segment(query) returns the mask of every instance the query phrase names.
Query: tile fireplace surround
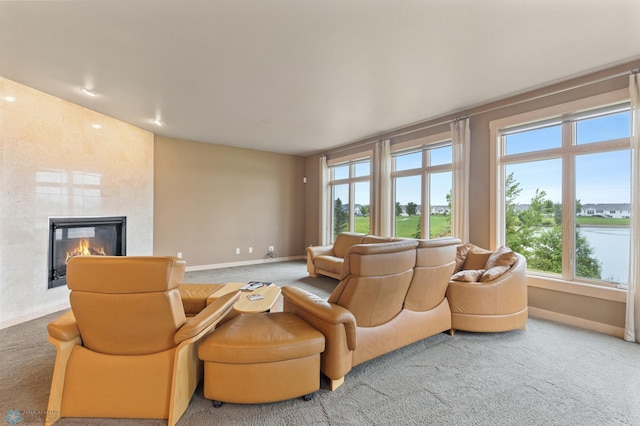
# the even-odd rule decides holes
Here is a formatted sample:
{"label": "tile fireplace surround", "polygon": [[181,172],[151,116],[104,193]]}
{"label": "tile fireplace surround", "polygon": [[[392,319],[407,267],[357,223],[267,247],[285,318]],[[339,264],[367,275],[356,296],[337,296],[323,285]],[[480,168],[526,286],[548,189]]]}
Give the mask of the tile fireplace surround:
{"label": "tile fireplace surround", "polygon": [[[47,261],[49,217],[127,216],[127,255],[151,255],[153,250],[153,134],[125,123],[0,77],[0,328],[2,328],[68,307],[68,290],[66,286],[47,290]],[[6,97],[16,99],[9,102]]]}

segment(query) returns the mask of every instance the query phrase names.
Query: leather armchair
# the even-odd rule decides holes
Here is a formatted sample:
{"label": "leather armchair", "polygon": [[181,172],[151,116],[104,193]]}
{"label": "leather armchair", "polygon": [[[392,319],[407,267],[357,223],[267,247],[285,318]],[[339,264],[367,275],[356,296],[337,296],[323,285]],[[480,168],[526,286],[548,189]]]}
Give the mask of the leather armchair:
{"label": "leather armchair", "polygon": [[348,249],[354,245],[361,244],[365,235],[359,233],[345,232],[337,235],[335,242],[331,245],[319,246],[311,246],[306,248],[307,268],[310,277],[315,277],[319,274],[325,275],[337,279],[339,279],[345,255]]}
{"label": "leather armchair", "polygon": [[500,332],[518,329],[525,329],[528,318],[528,304],[526,271],[527,267],[526,258],[519,253],[515,253],[516,261],[505,273],[492,280],[484,282],[467,282],[451,281],[448,287],[447,294],[452,313],[452,324],[451,335],[457,330],[475,332]]}
{"label": "leather armchair", "polygon": [[239,296],[239,292],[218,299],[195,316],[187,320],[177,286],[182,280],[186,262],[172,257],[131,257],[83,256],[72,258],[68,263],[67,280],[70,290],[71,310],[48,325],[49,340],[57,350],[48,408],[48,425],[63,417],[149,418],[167,419],[169,425],[174,425],[185,411],[202,375],[203,367],[197,356],[197,343],[214,329],[218,323],[232,308]]}
{"label": "leather armchair", "polygon": [[344,232],[337,235],[336,239],[333,245],[317,246],[311,246],[306,248],[307,268],[309,276],[313,278],[320,274],[336,279],[340,279],[343,264],[345,255],[349,248],[357,244],[370,244],[388,242],[394,240],[392,238],[352,232]]}
{"label": "leather armchair", "polygon": [[335,389],[344,382],[344,377],[354,366],[439,332],[449,330],[451,323],[451,312],[445,296],[447,285],[455,266],[456,246],[461,241],[453,238],[426,241],[404,240],[385,243],[355,245],[348,250],[345,256],[339,284],[326,301],[306,291],[289,286],[283,287],[284,310],[295,313],[324,334],[326,340],[325,349],[321,356],[321,372],[330,379],[331,390]]}

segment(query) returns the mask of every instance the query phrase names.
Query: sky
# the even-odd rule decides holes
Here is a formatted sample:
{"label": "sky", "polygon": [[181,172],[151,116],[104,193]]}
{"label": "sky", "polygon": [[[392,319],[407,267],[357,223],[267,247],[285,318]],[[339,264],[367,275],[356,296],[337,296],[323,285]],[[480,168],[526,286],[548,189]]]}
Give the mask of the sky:
{"label": "sky", "polygon": [[[630,153],[627,149],[613,152],[583,154],[575,156],[575,184],[576,198],[584,204],[599,203],[630,203]],[[544,190],[547,194],[547,198],[555,202],[561,202],[562,194],[562,162],[560,158],[539,161],[505,165],[505,177],[513,172],[515,180],[519,183],[522,191],[516,200],[516,204],[529,204],[537,189]],[[578,121],[576,125],[576,145],[587,148],[592,144],[603,141],[630,137],[630,114],[628,110],[623,112],[595,118]],[[539,129],[507,135],[505,150],[507,155],[561,148],[561,124]],[[597,145],[591,145],[594,149]]]}
{"label": "sky", "polygon": [[[628,149],[611,152],[575,155],[575,184],[576,198],[584,204],[599,203],[630,203],[630,154]],[[516,200],[516,204],[529,204],[537,189],[546,191],[547,198],[555,202],[562,202],[562,162],[559,158],[538,161],[505,165],[505,176],[512,172],[522,191]],[[576,145],[588,148],[597,142],[630,137],[630,110],[626,110],[615,114],[582,119],[576,122]],[[553,124],[546,127],[509,134],[506,138],[505,153],[508,155],[562,148],[562,124]],[[402,206],[412,201],[420,206],[421,175],[396,178],[395,191],[396,199]],[[429,192],[431,205],[447,205],[446,196],[451,189],[452,172],[430,174]],[[402,171],[420,169],[422,165],[422,152],[416,152],[395,156],[395,170]],[[429,165],[433,166],[452,163],[451,145],[429,150]],[[356,184],[354,200],[356,204],[370,205],[369,182]],[[364,176],[370,174],[369,163],[358,163],[356,167],[356,176]],[[348,197],[347,185],[336,188],[335,196],[340,198],[345,204]],[[336,172],[336,178],[348,178],[348,168],[344,167],[341,173]]]}

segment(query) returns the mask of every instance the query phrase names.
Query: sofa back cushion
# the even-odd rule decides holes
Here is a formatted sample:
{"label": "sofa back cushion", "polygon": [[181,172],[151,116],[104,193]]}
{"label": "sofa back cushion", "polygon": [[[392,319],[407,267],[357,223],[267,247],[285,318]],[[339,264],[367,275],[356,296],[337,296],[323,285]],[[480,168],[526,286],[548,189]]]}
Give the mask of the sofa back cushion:
{"label": "sofa back cushion", "polygon": [[346,233],[341,233],[337,236],[333,246],[334,256],[341,258],[344,258],[346,253],[348,249],[357,244],[361,244],[364,234],[359,233],[355,233],[345,232]]}
{"label": "sofa back cushion", "polygon": [[407,240],[407,241],[372,244],[355,245],[348,251],[344,262],[341,281],[329,298],[328,302],[337,304],[349,310],[354,316],[359,327],[373,327],[386,323],[394,317],[401,311],[413,274],[416,258],[415,248],[418,242]]}
{"label": "sofa back cushion", "polygon": [[432,240],[419,240],[416,252],[416,264],[411,284],[404,303],[405,308],[417,312],[424,312],[437,306],[444,299],[450,278],[454,270],[456,262],[456,247],[461,241],[455,238],[441,238]]}
{"label": "sofa back cushion", "polygon": [[365,235],[362,240],[361,244],[372,244],[377,243],[390,242],[392,238],[372,235]]}

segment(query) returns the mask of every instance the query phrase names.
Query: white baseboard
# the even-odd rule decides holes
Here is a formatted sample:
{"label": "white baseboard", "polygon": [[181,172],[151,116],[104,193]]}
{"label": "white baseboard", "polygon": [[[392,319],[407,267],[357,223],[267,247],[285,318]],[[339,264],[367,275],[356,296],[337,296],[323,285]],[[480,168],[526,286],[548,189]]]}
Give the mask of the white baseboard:
{"label": "white baseboard", "polygon": [[62,304],[51,306],[45,309],[30,313],[14,318],[0,322],[0,329],[6,328],[26,322],[34,319],[70,308],[69,302],[67,302]]}
{"label": "white baseboard", "polygon": [[589,320],[555,312],[529,306],[528,311],[531,316],[582,328],[617,337],[622,338],[624,337],[624,328]]}
{"label": "white baseboard", "polygon": [[214,264],[206,265],[186,266],[186,272],[195,271],[208,270],[213,269],[217,269],[241,266],[254,265],[268,263],[288,261],[295,260],[302,260],[307,258],[303,255],[299,256],[295,256],[275,258],[270,258],[253,260],[233,262]]}

